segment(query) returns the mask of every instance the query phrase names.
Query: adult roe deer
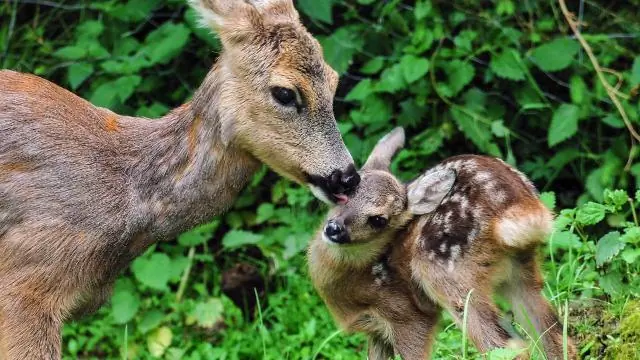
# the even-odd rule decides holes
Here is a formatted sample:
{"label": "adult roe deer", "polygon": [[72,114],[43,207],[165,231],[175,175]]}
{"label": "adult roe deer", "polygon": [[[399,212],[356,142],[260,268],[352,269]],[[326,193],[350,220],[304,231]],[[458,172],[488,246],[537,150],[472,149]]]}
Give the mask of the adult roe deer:
{"label": "adult roe deer", "polygon": [[[348,202],[330,211],[325,227],[314,239],[308,250],[309,268],[313,283],[340,326],[347,330],[367,333],[369,337],[369,360],[380,360],[399,355],[406,360],[422,360],[428,357],[441,310],[445,307],[461,327],[467,294],[471,293],[467,311],[469,336],[480,352],[485,352],[498,347],[524,347],[522,341],[511,336],[500,324],[499,312],[493,300],[494,291],[499,291],[511,300],[516,318],[531,338],[541,340],[548,359],[563,359],[563,329],[553,310],[541,293],[543,283],[536,257],[536,250],[551,230],[553,216],[539,200],[536,189],[525,176],[499,159],[472,155],[456,156],[445,160],[406,185],[399,182],[388,170],[392,156],[404,144],[404,132],[399,128],[380,140],[361,171],[361,184]],[[575,348],[567,339],[568,358],[575,358]]]}
{"label": "adult roe deer", "polygon": [[156,121],[119,115],[93,105],[40,77],[0,70],[0,360],[60,359],[60,327],[70,315],[96,309],[104,301],[116,276],[136,257],[155,242],[173,238],[177,234],[226,210],[262,162],[286,177],[309,186],[317,197],[330,202],[342,202],[360,180],[338,131],[331,106],[338,80],[336,72],[325,63],[319,43],[303,27],[291,0],[191,0],[204,23],[213,28],[221,38],[224,50],[191,101]]}

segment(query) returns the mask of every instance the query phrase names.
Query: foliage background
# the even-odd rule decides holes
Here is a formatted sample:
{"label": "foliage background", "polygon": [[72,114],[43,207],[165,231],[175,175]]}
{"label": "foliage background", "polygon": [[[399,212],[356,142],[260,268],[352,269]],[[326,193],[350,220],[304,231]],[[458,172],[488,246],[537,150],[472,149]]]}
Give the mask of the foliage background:
{"label": "foliage background", "polygon": [[[640,285],[637,277],[640,236],[635,210],[639,196],[631,199],[640,180],[637,144],[633,143],[622,119],[554,0],[453,0],[447,1],[297,0],[304,22],[323,44],[326,59],[342,76],[334,107],[344,139],[357,162],[361,164],[377,139],[397,124],[406,127],[410,141],[392,166],[406,180],[449,155],[472,152],[499,156],[526,172],[544,193],[544,201],[560,213],[557,229],[546,251],[547,295],[570,322],[572,334],[578,339],[584,358],[631,358],[639,355],[640,319],[633,316]],[[365,350],[363,337],[337,335],[332,321],[307,280],[303,254],[306,243],[321,220],[324,210],[307,191],[263,169],[228,213],[170,243],[160,243],[136,261],[118,282],[111,302],[90,319],[68,325],[63,332],[66,358],[255,359],[364,358]],[[194,14],[182,0],[114,0],[84,1],[0,0],[0,63],[2,67],[39,74],[95,103],[123,114],[157,118],[189,98],[214,61],[221,45],[208,30],[197,28]],[[616,88],[626,116],[636,128],[639,120],[640,48],[639,1],[586,1],[569,1],[608,82]],[[258,288],[237,307],[224,292],[222,274],[240,262],[256,270]],[[436,358],[462,357],[461,334],[446,317],[436,345]],[[257,296],[260,302],[255,312],[250,311]]]}

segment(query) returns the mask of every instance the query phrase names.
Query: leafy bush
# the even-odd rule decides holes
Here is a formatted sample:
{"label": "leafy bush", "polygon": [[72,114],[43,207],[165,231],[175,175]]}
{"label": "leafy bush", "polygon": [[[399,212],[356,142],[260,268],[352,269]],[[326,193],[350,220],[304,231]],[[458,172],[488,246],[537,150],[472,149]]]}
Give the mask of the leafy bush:
{"label": "leafy bush", "polygon": [[[556,1],[472,0],[439,1],[297,0],[304,22],[322,43],[327,61],[343,76],[334,105],[342,134],[355,159],[361,164],[377,139],[397,124],[407,128],[409,143],[393,163],[393,169],[406,180],[448,155],[470,152],[497,155],[526,172],[545,193],[544,200],[562,209],[557,220],[557,229],[546,250],[547,294],[571,321],[583,354],[596,358],[608,346],[616,350],[616,340],[602,331],[598,313],[585,310],[596,299],[610,319],[623,316],[628,299],[639,296],[638,263],[640,234],[637,217],[638,194],[630,200],[640,181],[637,144],[630,136],[622,116],[634,127],[638,126],[638,92],[640,84],[640,27],[635,18],[639,0],[606,4],[591,0],[570,3],[610,89],[604,85],[581,44],[574,38]],[[67,357],[200,358],[363,358],[362,337],[333,336],[335,327],[306,278],[303,249],[324,212],[307,191],[262,169],[228,213],[178,238],[177,242],[158,244],[133,263],[130,270],[118,281],[111,303],[89,320],[68,325],[63,332]],[[0,2],[0,62],[3,67],[36,73],[72,90],[95,104],[125,114],[156,118],[186,100],[204,77],[221,45],[208,31],[197,27],[194,14],[182,0],[108,0],[55,3],[37,0]],[[268,279],[264,293],[257,292],[261,311],[254,321],[222,293],[220,274],[238,262],[252,263]],[[460,334],[449,323],[439,335],[435,357],[448,358],[461,355]],[[618,109],[609,94],[611,89],[621,105]]]}

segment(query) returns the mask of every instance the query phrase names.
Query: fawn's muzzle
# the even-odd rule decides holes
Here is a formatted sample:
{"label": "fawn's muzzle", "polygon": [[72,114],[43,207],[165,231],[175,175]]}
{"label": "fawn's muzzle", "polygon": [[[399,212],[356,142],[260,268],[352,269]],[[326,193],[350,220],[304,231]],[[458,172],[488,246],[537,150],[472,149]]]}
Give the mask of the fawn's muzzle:
{"label": "fawn's muzzle", "polygon": [[346,228],[342,223],[335,220],[329,220],[326,225],[324,231],[326,238],[332,242],[339,244],[344,244],[350,242],[350,238]]}

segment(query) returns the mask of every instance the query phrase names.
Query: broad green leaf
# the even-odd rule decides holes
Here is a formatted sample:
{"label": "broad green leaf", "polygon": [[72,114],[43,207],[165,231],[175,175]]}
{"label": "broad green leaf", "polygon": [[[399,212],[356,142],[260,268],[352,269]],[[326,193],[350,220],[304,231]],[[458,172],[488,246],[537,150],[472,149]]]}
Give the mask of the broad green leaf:
{"label": "broad green leaf", "polygon": [[573,75],[570,80],[570,95],[573,103],[578,104],[584,104],[588,91],[586,84],[582,78],[577,75]]}
{"label": "broad green leaf", "polygon": [[468,139],[469,139],[482,151],[498,157],[502,157],[500,150],[492,140],[490,127],[486,124],[457,108],[453,108],[450,110],[452,116],[460,129]]}
{"label": "broad green leaf", "polygon": [[125,4],[119,4],[113,8],[110,12],[112,16],[118,19],[129,22],[137,22],[146,19],[161,2],[161,0],[130,0]]}
{"label": "broad green leaf", "polygon": [[418,80],[426,75],[429,70],[429,66],[430,64],[428,60],[424,58],[413,56],[415,55],[404,55],[400,61],[399,65],[404,75],[405,80],[410,84]]}
{"label": "broad green leaf", "polygon": [[169,327],[164,326],[159,328],[147,335],[147,348],[153,357],[160,358],[171,344],[173,337],[173,333]]}
{"label": "broad green leaf", "polygon": [[634,86],[640,84],[640,56],[636,56],[633,63],[631,71],[631,76],[630,81],[632,86]]}
{"label": "broad green leaf", "polygon": [[90,102],[95,105],[102,107],[109,108],[113,106],[118,95],[118,90],[113,81],[111,81],[102,84],[95,89],[90,98]]}
{"label": "broad green leaf", "polygon": [[420,21],[424,19],[431,13],[432,9],[432,5],[430,0],[421,0],[423,1],[418,1],[415,5],[414,11],[414,15],[416,20]]}
{"label": "broad green leaf", "polygon": [[532,52],[531,55],[535,63],[541,70],[550,72],[557,71],[567,68],[572,62],[580,47],[576,40],[565,38],[559,38],[535,48]]}
{"label": "broad green leaf", "polygon": [[80,41],[89,40],[89,39],[94,40],[103,33],[104,29],[104,25],[102,21],[90,20],[91,21],[86,21],[78,25],[75,30],[78,37]]}
{"label": "broad green leaf", "polygon": [[223,246],[228,249],[235,248],[247,245],[253,245],[259,243],[263,239],[263,235],[241,230],[231,230],[223,237],[222,242]]}
{"label": "broad green leaf", "polygon": [[640,248],[633,249],[629,248],[625,248],[620,255],[624,261],[628,263],[629,264],[633,264],[640,255]]}
{"label": "broad green leaf", "polygon": [[270,219],[274,216],[275,212],[275,208],[273,204],[269,203],[264,203],[259,206],[257,210],[256,223],[260,224]]}
{"label": "broad green leaf", "polygon": [[192,311],[190,315],[193,320],[200,326],[204,328],[213,328],[222,318],[224,308],[221,300],[217,298],[211,298],[205,302],[198,303]]}
{"label": "broad green leaf", "polygon": [[132,269],[135,277],[139,282],[153,289],[160,290],[166,290],[171,274],[171,260],[165,253],[154,253],[149,257],[140,257],[135,260],[132,265]]}
{"label": "broad green leaf", "polygon": [[145,334],[152,330],[156,328],[161,324],[163,319],[165,318],[165,314],[161,311],[153,309],[147,312],[143,315],[138,326],[138,330],[142,333]]}
{"label": "broad green leaf", "polygon": [[604,219],[606,209],[604,205],[598,203],[592,202],[588,202],[582,206],[577,210],[576,217],[577,222],[583,225],[593,225],[598,223]]}
{"label": "broad green leaf", "polygon": [[624,235],[622,235],[621,240],[625,242],[625,243],[634,244],[640,244],[640,227],[637,226],[633,226],[626,229]]}
{"label": "broad green leaf", "polygon": [[554,113],[552,118],[550,127],[548,133],[548,143],[551,148],[561,142],[566,140],[574,135],[577,131],[578,127],[579,109],[576,105],[570,104],[562,104]]}
{"label": "broad green leaf", "polygon": [[549,244],[552,246],[552,249],[566,249],[564,250],[573,249],[578,249],[582,247],[582,244],[579,237],[575,234],[571,232],[567,231],[559,231],[554,233],[550,240]]}
{"label": "broad green leaf", "polygon": [[515,10],[515,6],[512,0],[499,0],[496,6],[496,13],[499,15],[511,15],[513,14]]}
{"label": "broad green leaf", "polygon": [[328,24],[333,24],[332,15],[332,9],[334,4],[334,0],[297,0],[296,4],[299,9],[308,16],[313,19],[319,20]]}
{"label": "broad green leaf", "polygon": [[621,241],[621,236],[618,231],[614,231],[608,233],[601,238],[598,242],[596,248],[596,253],[595,257],[597,265],[601,266],[611,261],[611,259],[615,256],[626,246],[625,242]]}
{"label": "broad green leaf", "polygon": [[511,360],[515,359],[522,353],[527,349],[519,349],[501,348],[497,348],[490,351],[485,355],[488,360]]}
{"label": "broad green leaf", "polygon": [[137,75],[132,75],[128,76],[123,76],[117,79],[114,83],[115,88],[117,89],[117,93],[119,98],[122,103],[125,103],[128,98],[133,94],[135,90],[141,82],[141,77]]}
{"label": "broad green leaf", "polygon": [[609,126],[613,128],[620,129],[621,129],[625,127],[624,123],[618,115],[611,113],[603,118],[602,118],[602,122]]}
{"label": "broad green leaf", "polygon": [[67,78],[70,85],[72,89],[76,89],[94,72],[94,68],[92,64],[88,63],[76,63],[69,66],[67,70]]}
{"label": "broad green leaf", "polygon": [[618,271],[610,271],[600,277],[599,282],[601,287],[607,294],[611,295],[615,295],[620,293],[624,289],[624,285],[622,280],[625,276]]}
{"label": "broad green leaf", "polygon": [[166,22],[161,26],[152,32],[146,37],[144,47],[140,50],[143,55],[144,53],[153,64],[159,63],[164,64],[179,54],[189,39],[190,31],[184,24],[177,24],[170,22]]}
{"label": "broad green leaf", "polygon": [[111,298],[111,313],[116,324],[124,324],[130,321],[137,313],[140,305],[140,301],[134,289],[120,289],[116,288],[112,297]]}
{"label": "broad green leaf", "polygon": [[545,206],[550,210],[552,211],[555,209],[556,203],[556,196],[554,192],[544,192],[540,194],[540,199]]}
{"label": "broad green leaf", "polygon": [[375,57],[364,64],[360,70],[362,73],[367,74],[374,74],[379,72],[384,66],[385,62],[385,58],[383,57]]}
{"label": "broad green leaf", "polygon": [[78,60],[84,58],[87,54],[87,50],[85,47],[77,46],[67,46],[56,50],[53,54],[53,56],[66,60]]}
{"label": "broad green leaf", "polygon": [[372,80],[370,78],[366,78],[358,83],[347,95],[344,100],[351,101],[362,101],[373,92],[374,92],[374,88],[372,84]]}
{"label": "broad green leaf", "polygon": [[352,62],[353,56],[362,49],[364,43],[364,39],[358,35],[359,31],[359,27],[355,26],[346,26],[340,28],[328,37],[317,37],[323,47],[325,59],[329,65],[341,75],[347,71]]}
{"label": "broad green leaf", "polygon": [[457,95],[466,85],[470,83],[473,78],[475,74],[475,69],[469,62],[465,62],[460,60],[454,60],[447,64],[445,71],[447,72],[448,78],[448,87],[450,91],[446,95],[450,97]]}
{"label": "broad green leaf", "polygon": [[504,126],[504,121],[502,120],[496,120],[492,122],[491,126],[491,130],[493,134],[497,137],[502,138],[506,137],[510,132],[508,128]]}
{"label": "broad green leaf", "polygon": [[554,222],[554,229],[559,230],[564,230],[568,228],[572,223],[573,225],[575,214],[575,209],[564,209],[559,212],[561,213],[556,217],[556,218]]}
{"label": "broad green leaf", "polygon": [[520,55],[515,49],[506,49],[498,55],[494,54],[491,59],[490,68],[500,77],[511,80],[525,80],[525,73],[522,67],[523,65]]}
{"label": "broad green leaf", "polygon": [[178,237],[178,241],[180,245],[187,247],[195,246],[200,245],[204,243],[210,239],[213,234],[217,229],[220,223],[221,222],[217,219],[207,223],[199,226],[189,231],[183,233]]}
{"label": "broad green leaf", "polygon": [[608,204],[614,204],[615,208],[619,209],[627,204],[628,204],[629,198],[628,194],[623,190],[618,189],[612,191],[607,188],[604,192],[605,202]]}
{"label": "broad green leaf", "polygon": [[384,92],[394,93],[405,89],[407,85],[405,79],[402,68],[399,64],[395,64],[382,72],[380,80],[377,84],[376,89],[377,91]]}

